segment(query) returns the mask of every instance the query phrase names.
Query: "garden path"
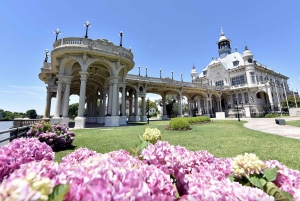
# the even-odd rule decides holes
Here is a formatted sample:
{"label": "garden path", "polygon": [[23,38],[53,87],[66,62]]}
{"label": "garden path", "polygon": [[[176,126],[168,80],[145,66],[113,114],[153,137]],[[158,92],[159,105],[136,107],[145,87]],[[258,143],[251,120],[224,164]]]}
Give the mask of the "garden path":
{"label": "garden path", "polygon": [[[268,133],[282,136],[291,138],[300,139],[300,127],[296,127],[287,125],[280,125],[276,124],[275,119],[276,118],[243,118],[240,120],[244,120],[248,121],[248,122],[244,124],[245,127],[250,129]],[[300,117],[279,117],[276,119],[285,119],[285,121],[289,121],[300,120]]]}

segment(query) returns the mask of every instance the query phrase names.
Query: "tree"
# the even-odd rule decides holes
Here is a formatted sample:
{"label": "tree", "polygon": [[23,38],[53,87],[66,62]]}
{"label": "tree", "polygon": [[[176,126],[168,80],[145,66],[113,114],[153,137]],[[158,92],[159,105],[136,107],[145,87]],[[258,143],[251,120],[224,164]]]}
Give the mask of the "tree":
{"label": "tree", "polygon": [[26,116],[31,119],[36,119],[37,115],[36,110],[32,109],[31,110],[27,110],[26,112]]}
{"label": "tree", "polygon": [[[166,112],[168,113],[163,115],[168,115],[177,114],[178,112],[178,105],[177,101],[178,102],[176,98],[176,95],[167,95],[166,98]],[[157,99],[159,100],[155,100],[157,104],[160,104],[158,105],[163,106],[162,99]]]}
{"label": "tree", "polygon": [[[288,97],[287,98],[289,107],[296,107],[295,100],[294,96],[292,95]],[[281,103],[281,107],[283,108],[287,108],[287,104],[286,100],[283,100]],[[300,107],[300,98],[298,97],[296,97],[297,106]]]}
{"label": "tree", "polygon": [[[157,108],[156,102],[154,102],[150,100],[149,103],[149,107],[151,108],[155,108],[156,110],[157,112],[158,110],[158,106]],[[149,110],[147,100],[145,100],[146,112]],[[138,105],[141,109],[142,106],[142,100],[139,100]]]}
{"label": "tree", "polygon": [[78,115],[78,111],[79,103],[75,103],[70,105],[69,106],[68,114],[71,119],[76,119],[74,118]]}

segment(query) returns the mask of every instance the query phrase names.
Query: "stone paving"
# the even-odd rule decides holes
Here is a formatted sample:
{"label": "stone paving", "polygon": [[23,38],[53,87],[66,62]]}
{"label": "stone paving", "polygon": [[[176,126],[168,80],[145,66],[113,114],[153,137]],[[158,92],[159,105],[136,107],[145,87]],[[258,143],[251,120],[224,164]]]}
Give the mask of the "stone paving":
{"label": "stone paving", "polygon": [[291,138],[300,139],[300,127],[296,127],[287,125],[280,125],[276,124],[275,119],[285,119],[285,121],[290,121],[299,120],[300,122],[300,117],[280,117],[276,118],[244,118],[240,120],[244,120],[249,121],[243,125],[245,126],[245,127],[250,129],[268,133],[282,136]]}

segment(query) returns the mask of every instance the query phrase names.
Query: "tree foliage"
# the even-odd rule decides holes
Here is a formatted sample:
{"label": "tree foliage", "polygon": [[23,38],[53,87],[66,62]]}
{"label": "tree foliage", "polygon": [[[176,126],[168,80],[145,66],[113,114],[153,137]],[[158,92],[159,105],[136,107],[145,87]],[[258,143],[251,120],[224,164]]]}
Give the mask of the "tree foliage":
{"label": "tree foliage", "polygon": [[[178,109],[178,103],[177,96],[175,95],[167,95],[166,98],[166,109],[167,115],[168,115],[177,114],[175,115],[179,114]],[[182,104],[182,114],[183,114],[188,111],[188,109],[187,104],[184,104],[181,100]],[[161,107],[163,106],[162,99],[154,100],[157,102],[155,103],[161,106]]]}
{"label": "tree foliage", "polygon": [[79,103],[75,103],[70,105],[69,106],[68,114],[71,119],[76,119],[74,118],[78,115],[78,111]]}
{"label": "tree foliage", "polygon": [[2,109],[0,109],[0,113],[1,113],[0,117],[0,121],[11,121],[16,118],[25,118],[26,116],[26,114],[25,113],[17,112],[5,111]]}
{"label": "tree foliage", "polygon": [[26,111],[26,116],[31,119],[36,119],[37,115],[36,110],[32,109]]}
{"label": "tree foliage", "polygon": [[[289,107],[296,107],[295,100],[295,98],[296,98],[297,106],[300,107],[300,97],[296,97],[296,95],[294,99],[294,96],[292,95],[288,97],[287,98]],[[287,108],[287,104],[286,100],[283,100],[281,103],[281,107],[286,108]]]}
{"label": "tree foliage", "polygon": [[[149,109],[150,106],[150,110],[151,108],[155,108],[156,110],[157,112],[158,110],[158,106],[157,108],[156,102],[154,102],[150,100],[149,103],[149,107],[148,106],[147,100],[145,100],[146,111],[146,113]],[[142,100],[139,100],[138,105],[141,109],[142,106]]]}

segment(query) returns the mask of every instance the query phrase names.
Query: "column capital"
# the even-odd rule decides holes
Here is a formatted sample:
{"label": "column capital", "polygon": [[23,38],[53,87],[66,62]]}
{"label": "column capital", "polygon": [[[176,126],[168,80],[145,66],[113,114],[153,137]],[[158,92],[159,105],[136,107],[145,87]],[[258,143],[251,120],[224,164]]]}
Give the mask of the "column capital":
{"label": "column capital", "polygon": [[114,84],[118,83],[119,77],[117,76],[112,76],[108,78],[109,80],[109,84]]}

